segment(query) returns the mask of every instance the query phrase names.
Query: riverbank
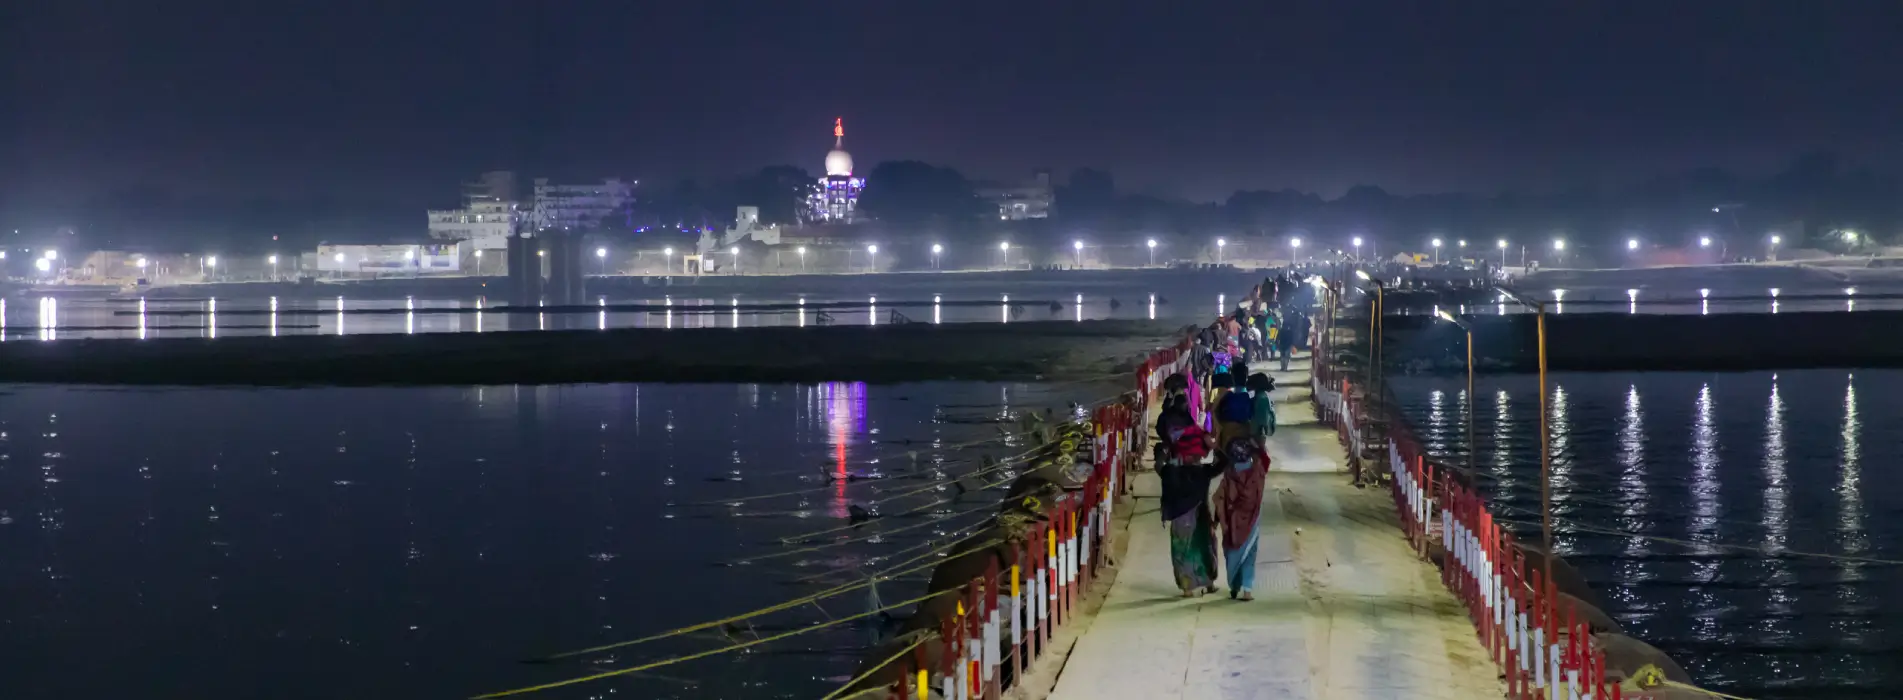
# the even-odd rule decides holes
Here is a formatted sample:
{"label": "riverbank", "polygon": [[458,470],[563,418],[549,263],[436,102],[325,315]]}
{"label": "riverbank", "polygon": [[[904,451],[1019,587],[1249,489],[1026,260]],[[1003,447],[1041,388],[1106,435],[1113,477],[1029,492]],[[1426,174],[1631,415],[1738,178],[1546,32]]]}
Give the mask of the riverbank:
{"label": "riverbank", "polygon": [[1148,352],[1181,339],[1180,328],[1166,321],[1047,321],[1043,322],[711,329],[642,329],[339,336],[238,337],[215,339],[85,340],[0,343],[0,381],[160,385],[248,384],[263,385],[348,385],[531,384],[614,382],[809,382],[847,380],[880,383],[941,380],[1018,380],[1079,381],[1132,371]]}

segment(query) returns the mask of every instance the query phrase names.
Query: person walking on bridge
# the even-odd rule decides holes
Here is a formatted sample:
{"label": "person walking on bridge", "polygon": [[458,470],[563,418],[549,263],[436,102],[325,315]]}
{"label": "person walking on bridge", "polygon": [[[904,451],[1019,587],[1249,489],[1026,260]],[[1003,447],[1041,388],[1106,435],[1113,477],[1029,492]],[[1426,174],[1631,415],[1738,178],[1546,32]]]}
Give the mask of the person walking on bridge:
{"label": "person walking on bridge", "polygon": [[1226,573],[1231,597],[1243,601],[1253,600],[1255,561],[1259,538],[1259,519],[1270,459],[1259,440],[1254,436],[1248,422],[1224,424],[1220,433],[1218,459],[1222,467],[1222,479],[1215,496],[1215,518],[1220,528]]}
{"label": "person walking on bridge", "polygon": [[1169,530],[1170,562],[1174,579],[1183,597],[1199,596],[1216,591],[1217,552],[1209,501],[1209,481],[1220,476],[1222,467],[1209,459],[1213,441],[1210,435],[1192,423],[1173,422],[1168,428],[1169,442],[1158,450],[1160,458],[1156,467],[1161,487],[1161,515]]}

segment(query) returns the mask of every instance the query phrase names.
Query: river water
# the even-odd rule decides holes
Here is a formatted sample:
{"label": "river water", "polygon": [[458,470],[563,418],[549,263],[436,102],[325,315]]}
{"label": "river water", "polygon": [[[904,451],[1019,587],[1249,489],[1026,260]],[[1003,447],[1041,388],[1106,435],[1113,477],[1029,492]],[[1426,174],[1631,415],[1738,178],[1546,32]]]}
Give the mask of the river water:
{"label": "river water", "polygon": [[[599,385],[500,387],[119,390],[44,386],[0,386],[0,657],[0,697],[15,700],[94,697],[189,698],[453,698],[574,676],[763,636],[866,609],[869,597],[856,593],[744,625],[544,666],[517,663],[526,657],[627,639],[771,604],[830,584],[858,580],[867,568],[916,555],[984,516],[993,495],[956,496],[924,478],[975,468],[977,456],[1015,453],[1014,439],[954,450],[955,443],[999,435],[998,421],[1086,396],[1084,388],[990,383],[931,383],[887,386],[841,385]],[[851,625],[640,675],[552,691],[538,697],[817,697],[850,675],[873,631]],[[871,505],[886,516],[860,530],[820,535],[813,542],[864,541],[798,553],[778,540],[839,526],[850,503]],[[879,591],[890,602],[922,591],[921,572]]]}
{"label": "river water", "polygon": [[[1666,650],[1704,685],[1753,698],[1903,698],[1903,691],[1903,566],[1903,482],[1887,472],[1903,461],[1903,371],[1806,370],[1793,372],[1570,374],[1552,375],[1552,482],[1558,530],[1556,547],[1583,571],[1628,633]],[[1489,496],[1525,539],[1539,539],[1537,383],[1531,376],[1480,379],[1476,391],[1474,460]],[[1456,461],[1465,459],[1464,378],[1403,378],[1393,385],[1430,450]]]}

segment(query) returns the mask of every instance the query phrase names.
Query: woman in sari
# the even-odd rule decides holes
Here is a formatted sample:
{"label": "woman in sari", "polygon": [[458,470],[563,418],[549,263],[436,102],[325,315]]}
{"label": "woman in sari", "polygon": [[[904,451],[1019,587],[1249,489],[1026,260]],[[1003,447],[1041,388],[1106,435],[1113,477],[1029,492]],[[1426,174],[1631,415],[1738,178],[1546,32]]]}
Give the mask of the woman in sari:
{"label": "woman in sari", "polygon": [[1173,421],[1166,427],[1172,439],[1157,466],[1157,473],[1162,486],[1161,513],[1169,531],[1171,565],[1175,582],[1183,597],[1198,596],[1216,591],[1215,577],[1217,564],[1213,521],[1208,504],[1209,482],[1220,474],[1221,465],[1208,461],[1210,449],[1213,445],[1208,433],[1191,423]]}
{"label": "woman in sari", "polygon": [[1222,480],[1216,492],[1215,516],[1220,527],[1227,578],[1232,598],[1245,601],[1254,600],[1252,591],[1259,534],[1259,517],[1270,459],[1248,423],[1223,423],[1219,441],[1218,463],[1222,465]]}

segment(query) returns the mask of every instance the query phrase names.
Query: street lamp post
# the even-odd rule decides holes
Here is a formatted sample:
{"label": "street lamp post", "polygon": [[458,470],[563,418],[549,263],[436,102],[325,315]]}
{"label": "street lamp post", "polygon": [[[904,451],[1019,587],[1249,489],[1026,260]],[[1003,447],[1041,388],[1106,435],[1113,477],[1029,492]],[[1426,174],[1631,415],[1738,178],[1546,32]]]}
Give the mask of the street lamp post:
{"label": "street lamp post", "polygon": [[1781,242],[1781,236],[1777,234],[1772,234],[1769,238],[1768,257],[1772,260],[1776,260],[1776,252],[1777,248]]}
{"label": "street lamp post", "polygon": [[878,251],[878,247],[875,243],[867,246],[868,256],[868,272],[876,272],[876,254]]}
{"label": "street lamp post", "polygon": [[1355,274],[1360,280],[1375,287],[1375,296],[1371,304],[1369,361],[1369,388],[1378,401],[1384,402],[1385,398],[1380,383],[1384,345],[1382,338],[1384,327],[1382,316],[1384,301],[1385,284],[1362,269],[1356,269]]}
{"label": "street lamp post", "polygon": [[1475,469],[1475,454],[1473,407],[1475,399],[1475,372],[1473,342],[1473,329],[1469,324],[1458,319],[1444,310],[1436,310],[1439,318],[1454,324],[1464,332],[1466,337],[1466,367],[1467,381],[1464,417],[1466,430],[1467,474],[1471,480]]}
{"label": "street lamp post", "polygon": [[1226,246],[1226,239],[1222,238],[1217,238],[1216,243],[1218,251],[1217,262],[1219,264],[1223,263],[1223,253]]}
{"label": "street lamp post", "polygon": [[1504,269],[1507,265],[1507,254],[1508,244],[1505,239],[1499,239],[1497,242],[1497,247],[1500,251],[1501,257],[1501,268]]}
{"label": "street lamp post", "polygon": [[1157,241],[1153,238],[1146,239],[1146,245],[1149,255],[1149,265],[1153,267],[1155,264],[1155,252],[1157,245]]}
{"label": "street lamp post", "polygon": [[201,259],[201,274],[208,282],[215,274],[217,259],[216,255],[208,256]]}
{"label": "street lamp post", "polygon": [[1363,243],[1363,238],[1358,235],[1351,238],[1351,244],[1355,251],[1354,256],[1358,262],[1361,258],[1360,250]]}
{"label": "street lamp post", "polygon": [[1554,242],[1554,248],[1556,252],[1556,262],[1563,264],[1563,256],[1566,246],[1564,239],[1556,239]]}
{"label": "street lamp post", "polygon": [[932,265],[933,269],[940,269],[939,257],[943,249],[942,244],[934,243],[931,248],[932,258]]}
{"label": "street lamp post", "polygon": [[1299,261],[1299,255],[1302,244],[1302,239],[1299,237],[1293,237],[1290,242],[1292,262],[1296,262]]}
{"label": "street lamp post", "polygon": [[473,257],[475,258],[476,271],[476,276],[480,277],[483,273],[482,260],[484,251],[481,248],[474,251]]}
{"label": "street lamp post", "polygon": [[1081,268],[1082,264],[1081,253],[1084,246],[1083,242],[1080,240],[1073,240],[1073,247],[1075,258],[1075,263],[1077,267]]}
{"label": "street lamp post", "polygon": [[802,245],[795,248],[800,261],[802,272],[803,274],[806,270],[806,247]]}
{"label": "street lamp post", "polygon": [[1003,241],[998,245],[1001,252],[1001,262],[1000,267],[1005,268],[1009,266],[1009,257],[1008,259],[1010,245],[1008,241]]}
{"label": "street lamp post", "polygon": [[608,250],[604,247],[598,247],[595,252],[598,260],[598,274],[605,277],[605,260]]}
{"label": "street lamp post", "polygon": [[1534,309],[1537,316],[1536,334],[1539,390],[1538,389],[1541,469],[1540,473],[1542,532],[1543,545],[1546,554],[1543,580],[1552,581],[1553,562],[1555,558],[1552,541],[1553,534],[1551,484],[1551,436],[1548,416],[1550,401],[1547,388],[1546,315],[1543,303],[1528,298],[1501,286],[1498,291],[1519,303]]}
{"label": "street lamp post", "polygon": [[278,256],[275,254],[270,254],[267,259],[268,263],[272,266],[272,281],[277,282],[280,278],[278,272]]}
{"label": "street lamp post", "polygon": [[739,249],[737,245],[730,247],[730,254],[732,255],[734,271],[736,275],[740,273],[740,267],[738,263]]}
{"label": "street lamp post", "polygon": [[1430,243],[1434,253],[1434,260],[1436,265],[1440,265],[1440,249],[1442,245],[1442,240],[1439,238],[1433,238]]}

